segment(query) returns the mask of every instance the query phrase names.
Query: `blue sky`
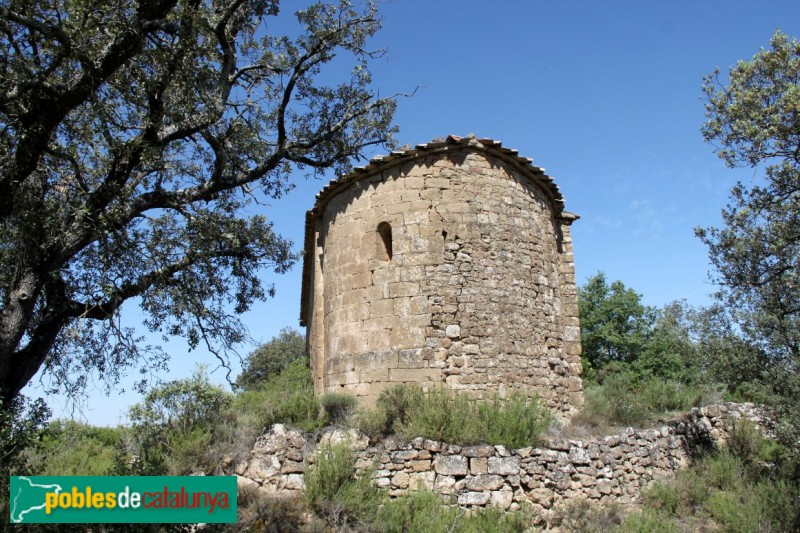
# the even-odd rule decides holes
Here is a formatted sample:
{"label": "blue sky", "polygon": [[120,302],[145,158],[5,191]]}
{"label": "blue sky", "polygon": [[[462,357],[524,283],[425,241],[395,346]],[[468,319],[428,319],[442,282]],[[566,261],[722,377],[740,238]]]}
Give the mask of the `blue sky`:
{"label": "blue sky", "polygon": [[[775,29],[800,38],[800,1],[711,1],[627,2],[397,0],[379,5],[385,23],[371,43],[389,49],[388,56],[373,63],[374,82],[381,95],[418,90],[413,97],[401,99],[396,117],[399,144],[419,144],[447,134],[470,134],[501,140],[546,169],[563,191],[567,209],[583,217],[572,226],[578,283],[600,270],[642,294],[645,303],[659,306],[679,298],[700,306],[709,302],[708,260],[706,249],[693,234],[693,227],[717,225],[730,188],[737,179],[749,184],[760,175],[756,169],[727,170],[699,134],[704,117],[701,87],[703,76],[718,67],[725,73],[728,67],[766,47]],[[243,318],[256,341],[267,341],[284,326],[298,327],[301,264],[281,277],[265,271],[264,277],[275,284],[277,297],[256,306]],[[297,189],[265,210],[278,231],[302,246],[304,216],[324,182],[298,177]],[[95,424],[115,424],[138,395],[128,392],[107,397],[92,389],[88,399],[76,412],[58,398],[50,398],[55,417],[74,415]],[[201,351],[188,353],[185,343],[171,342],[166,348],[172,357],[170,379],[188,376],[197,362],[214,366],[213,357]],[[288,15],[296,3],[284,2],[282,16]],[[140,319],[129,305],[129,323]],[[222,381],[225,372],[216,371],[212,379]],[[27,394],[35,397],[40,391],[29,387]]]}

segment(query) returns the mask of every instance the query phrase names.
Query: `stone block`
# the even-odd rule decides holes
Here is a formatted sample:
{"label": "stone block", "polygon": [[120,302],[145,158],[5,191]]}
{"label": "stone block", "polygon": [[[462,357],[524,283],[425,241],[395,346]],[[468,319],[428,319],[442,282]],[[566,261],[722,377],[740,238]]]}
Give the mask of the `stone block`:
{"label": "stone block", "polygon": [[285,461],[281,468],[281,473],[285,474],[294,473],[303,473],[305,469],[304,468],[304,463],[300,462],[289,461]]}
{"label": "stone block", "polygon": [[453,339],[461,337],[461,329],[459,325],[453,324],[446,327],[445,333],[448,338]]}
{"label": "stone block", "polygon": [[503,491],[495,491],[491,492],[490,500],[489,504],[500,509],[505,510],[509,509],[513,502],[514,493],[509,490]]}
{"label": "stone block", "polygon": [[409,474],[403,471],[400,471],[394,475],[391,479],[391,483],[393,487],[405,489],[409,486],[409,482],[410,478]]}
{"label": "stone block", "polygon": [[462,448],[462,454],[466,457],[476,457],[485,458],[492,457],[495,453],[495,447],[490,445],[478,445],[476,446],[466,446]]}
{"label": "stone block", "polygon": [[467,458],[458,455],[448,456],[441,455],[435,458],[433,465],[435,472],[438,474],[456,476],[466,476],[468,472],[467,469]]}
{"label": "stone block", "polygon": [[302,474],[290,474],[286,476],[282,484],[285,489],[290,490],[305,490],[304,475]]}
{"label": "stone block", "polygon": [[414,472],[420,472],[429,471],[431,467],[431,460],[414,460],[416,461],[411,461],[409,467]]}
{"label": "stone block", "polygon": [[440,379],[441,373],[438,369],[389,369],[389,382],[407,382],[420,383],[433,381],[437,381]]}
{"label": "stone block", "polygon": [[466,488],[469,490],[473,491],[496,490],[502,487],[504,482],[502,477],[500,475],[490,474],[484,475],[477,475],[467,479]]}
{"label": "stone block", "polygon": [[506,457],[502,458],[496,457],[488,457],[488,471],[490,474],[509,475],[520,475],[520,461],[519,457],[515,457]]}
{"label": "stone block", "polygon": [[488,474],[488,465],[487,458],[483,457],[471,457],[470,460],[470,473],[474,475],[483,474]]}
{"label": "stone block", "polygon": [[477,505],[480,506],[485,505],[489,502],[490,498],[490,494],[481,492],[467,492],[460,495],[459,496],[457,501],[459,505],[469,506],[473,506]]}
{"label": "stone block", "polygon": [[427,490],[433,490],[434,486],[434,482],[436,475],[433,471],[429,471],[427,472],[416,472],[409,474],[409,488],[413,490],[418,490],[422,489]]}

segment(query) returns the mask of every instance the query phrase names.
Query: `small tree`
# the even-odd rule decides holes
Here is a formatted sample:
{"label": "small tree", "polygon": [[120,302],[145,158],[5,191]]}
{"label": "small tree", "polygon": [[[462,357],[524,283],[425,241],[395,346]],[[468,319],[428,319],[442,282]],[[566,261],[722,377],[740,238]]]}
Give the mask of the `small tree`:
{"label": "small tree", "polygon": [[584,368],[598,369],[609,362],[631,363],[640,356],[646,345],[654,320],[654,310],[641,304],[641,295],[628,288],[620,281],[615,281],[609,287],[603,272],[599,272],[587,280],[586,284],[578,289],[583,349]]}
{"label": "small tree", "polygon": [[138,458],[146,471],[156,471],[168,464],[174,473],[186,473],[193,468],[202,467],[203,457],[208,451],[207,447],[212,442],[215,430],[220,423],[220,413],[232,402],[232,395],[220,387],[209,382],[205,367],[199,367],[190,378],[171,381],[153,388],[145,397],[144,402],[134,405],[129,411],[132,446],[130,452]]}
{"label": "small tree", "polygon": [[293,329],[287,327],[282,329],[278,335],[262,345],[248,355],[243,364],[243,369],[236,381],[237,386],[247,389],[255,388],[262,384],[269,378],[280,373],[292,362],[306,357],[306,344],[304,336]]}

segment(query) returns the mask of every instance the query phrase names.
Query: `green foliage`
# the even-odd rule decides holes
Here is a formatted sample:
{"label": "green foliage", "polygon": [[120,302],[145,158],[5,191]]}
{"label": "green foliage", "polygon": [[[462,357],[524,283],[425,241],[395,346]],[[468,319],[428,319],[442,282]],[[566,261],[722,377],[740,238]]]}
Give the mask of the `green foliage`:
{"label": "green foliage", "polygon": [[472,444],[485,443],[519,448],[536,444],[544,431],[550,426],[552,419],[550,412],[538,405],[537,399],[529,399],[516,393],[502,399],[497,395],[483,401],[476,401],[441,387],[434,388],[427,392],[416,386],[400,385],[383,391],[376,402],[376,409],[361,415],[358,421],[360,429],[373,438],[387,435],[393,432],[409,436],[418,436],[458,444]]}
{"label": "green foliage", "polygon": [[117,452],[122,443],[122,431],[118,428],[96,427],[69,420],[57,420],[50,423],[41,433],[38,445],[29,450],[36,475],[90,475],[95,476],[110,475],[115,466]]}
{"label": "green foliage", "polygon": [[236,395],[234,409],[240,417],[247,417],[249,425],[263,429],[277,423],[283,423],[295,426],[310,432],[325,425],[325,419],[320,416],[320,403],[314,395],[313,385],[307,359],[291,361],[281,373],[270,378],[259,387]]}
{"label": "green foliage", "polygon": [[199,367],[191,377],[168,382],[151,390],[141,404],[134,405],[129,411],[131,428],[127,435],[130,442],[131,453],[146,471],[160,471],[164,469],[174,475],[188,474],[196,470],[204,470],[212,466],[217,457],[208,453],[223,412],[231,404],[232,396],[218,386],[210,383],[204,367]]}
{"label": "green foliage", "polygon": [[672,520],[666,518],[663,514],[647,509],[640,513],[635,513],[627,517],[616,531],[620,533],[679,533],[683,529]]}
{"label": "green foliage", "polygon": [[660,482],[656,482],[646,490],[642,492],[642,495],[645,505],[651,509],[668,514],[672,514],[676,512],[679,504],[679,497],[676,489],[670,484]]}
{"label": "green foliage", "polygon": [[282,329],[278,335],[262,345],[248,355],[243,364],[243,369],[236,381],[237,386],[247,390],[257,388],[269,378],[280,373],[293,361],[307,358],[305,337],[295,330],[287,327]]}
{"label": "green foliage", "polygon": [[374,441],[396,432],[400,432],[403,426],[409,423],[411,415],[419,402],[424,401],[424,396],[420,388],[404,385],[399,385],[384,389],[377,398],[375,410],[364,410],[359,413],[357,423],[360,430],[366,434]]}
{"label": "green foliage", "polygon": [[[743,423],[738,430],[734,428],[731,439],[732,447],[700,458],[690,469],[678,472],[674,480],[656,483],[643,493],[644,509],[641,515],[627,516],[619,531],[656,531],[707,530],[731,532],[751,531],[776,532],[796,531],[800,523],[800,485],[792,473],[791,465],[782,461],[774,469],[760,463],[763,451],[770,449],[763,445],[764,439],[752,431],[752,426]],[[666,525],[670,529],[658,529]]]}
{"label": "green foliage", "polygon": [[[223,358],[247,336],[237,316],[275,292],[265,280],[264,271],[285,272],[297,261],[291,242],[277,234],[264,213],[253,214],[252,205],[268,203],[290,191],[297,174],[320,177],[330,170],[341,176],[370,146],[393,145],[395,98],[376,96],[369,64],[383,54],[368,42],[382,25],[375,4],[338,1],[311,4],[286,22],[276,0],[231,2],[195,1],[90,2],[61,0],[9,0],[0,6],[0,124],[0,351],[0,393],[7,404],[42,367],[54,378],[52,387],[76,393],[95,372],[111,387],[128,368],[163,368],[167,357],[158,347],[144,345],[139,335],[118,325],[124,302],[136,299],[144,312],[146,326],[160,336],[185,338],[193,348],[202,343]],[[292,27],[291,35],[274,34],[273,29]]]}
{"label": "green foliage", "polygon": [[564,502],[555,509],[553,520],[563,531],[579,533],[605,533],[609,531],[614,531],[624,518],[619,505],[613,504],[600,506],[584,498],[575,498]]}
{"label": "green foliage", "polygon": [[35,448],[41,430],[51,413],[42,399],[31,401],[23,396],[19,396],[4,404],[0,398],[0,520],[5,521],[9,515],[8,501],[9,489],[9,475],[33,474],[29,451]]}
{"label": "green foliage", "polygon": [[417,532],[422,533],[438,533],[444,531],[463,533],[506,533],[526,531],[534,521],[531,511],[504,512],[493,508],[479,510],[469,514],[459,508],[447,497],[425,490],[419,490],[398,498],[389,500],[381,507],[376,520],[377,530],[387,533]]}
{"label": "green foliage", "polygon": [[585,425],[606,432],[610,426],[641,426],[653,418],[675,411],[684,411],[697,406],[720,400],[721,392],[718,386],[702,384],[693,385],[675,381],[668,381],[632,370],[630,366],[609,364],[598,372],[598,382],[587,384],[584,391],[584,405],[582,410],[573,420],[573,424]]}
{"label": "green foliage", "polygon": [[654,319],[654,310],[641,304],[641,296],[618,280],[608,286],[604,273],[599,272],[587,281],[578,291],[584,363],[584,369],[598,369],[610,361],[632,362],[640,356],[646,345]]}
{"label": "green foliage", "polygon": [[354,412],[357,406],[357,400],[352,396],[344,394],[332,393],[328,393],[320,396],[319,401],[322,406],[327,417],[328,422],[332,424],[344,423]]}
{"label": "green foliage", "polygon": [[731,190],[731,202],[722,211],[722,228],[697,228],[696,233],[709,248],[709,256],[721,289],[717,295],[720,303],[730,309],[743,338],[753,347],[747,365],[758,368],[770,394],[766,396],[782,419],[779,429],[783,443],[800,458],[800,381],[800,271],[798,267],[800,256],[800,113],[800,42],[778,31],[772,36],[769,49],[763,49],[750,60],[738,62],[729,72],[727,80],[721,80],[718,70],[704,79],[707,121],[702,129],[705,140],[713,144],[717,153],[729,167],[752,167],[763,171],[763,176],[748,185],[739,183]]}
{"label": "green foliage", "polygon": [[342,444],[320,449],[313,465],[308,466],[305,479],[307,500],[310,508],[324,517],[331,526],[342,527],[350,524],[374,521],[379,507],[388,496],[384,493],[374,488],[371,482],[371,472],[367,472],[357,478],[355,468],[355,457],[352,451]]}

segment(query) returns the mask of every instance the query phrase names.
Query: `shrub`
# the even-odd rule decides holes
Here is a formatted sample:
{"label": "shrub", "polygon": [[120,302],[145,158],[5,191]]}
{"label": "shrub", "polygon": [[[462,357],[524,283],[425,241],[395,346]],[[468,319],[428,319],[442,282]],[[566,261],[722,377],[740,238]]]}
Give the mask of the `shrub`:
{"label": "shrub", "polygon": [[691,385],[675,381],[665,381],[661,379],[639,374],[618,363],[612,363],[603,368],[599,374],[602,379],[596,384],[587,384],[584,394],[585,399],[583,409],[573,420],[572,425],[585,425],[599,432],[607,432],[612,426],[641,426],[657,416],[676,410],[685,410],[721,399],[722,392],[717,385]]}
{"label": "shrub", "polygon": [[334,393],[329,393],[320,397],[319,401],[323,408],[327,417],[328,424],[336,424],[344,422],[355,410],[357,405],[356,399],[350,395]]}
{"label": "shrub", "polygon": [[699,467],[695,467],[677,473],[674,483],[681,505],[690,512],[704,504],[707,500],[710,494],[710,489],[702,472]]}
{"label": "shrub", "polygon": [[314,531],[324,531],[325,524],[321,519],[312,517],[309,521],[308,508],[305,499],[299,496],[277,496],[265,494],[257,488],[240,488],[238,495],[238,515],[236,524],[223,529],[225,531],[273,531],[277,532]]}
{"label": "shrub", "polygon": [[409,531],[424,533],[437,533],[441,531],[454,531],[456,525],[465,513],[458,507],[446,504],[441,495],[425,490],[412,492],[406,496],[387,501],[377,514],[377,522],[386,533],[403,533]]}
{"label": "shrub", "polygon": [[634,513],[627,516],[616,531],[619,533],[678,533],[682,530],[675,522],[666,516],[650,509],[646,509],[639,513]]}
{"label": "shrub", "polygon": [[660,482],[656,482],[641,494],[645,504],[649,508],[669,514],[674,514],[678,508],[679,500],[679,496],[677,490],[670,484]]}
{"label": "shrub", "polygon": [[425,399],[424,393],[420,387],[405,385],[400,385],[383,390],[376,401],[376,414],[370,418],[374,425],[373,430],[380,435],[385,436],[398,431],[404,426],[408,424],[412,413]]}
{"label": "shrub", "polygon": [[515,512],[505,512],[495,508],[481,509],[471,513],[467,513],[455,505],[451,498],[425,490],[419,490],[386,502],[377,513],[375,529],[387,533],[402,533],[406,532],[423,533],[438,533],[444,531],[450,531],[462,533],[504,533],[521,532],[527,530],[533,522],[533,516],[530,510],[523,510]]}
{"label": "shrub", "polygon": [[79,475],[88,476],[109,475],[114,468],[116,453],[122,442],[121,430],[114,428],[95,427],[69,420],[57,420],[52,422],[41,432],[39,445],[27,451],[30,456],[35,475],[54,475],[65,476]]}
{"label": "shrub", "polygon": [[243,369],[236,381],[237,386],[247,390],[259,388],[266,380],[281,373],[293,362],[307,358],[305,336],[295,330],[287,327],[282,329],[278,335],[260,346],[246,357],[243,363]]}
{"label": "shrub", "polygon": [[306,489],[306,497],[310,508],[325,518],[331,526],[344,528],[353,524],[372,522],[387,495],[371,486],[371,472],[367,472],[356,478],[354,453],[342,444],[329,447],[321,448],[316,457],[316,462],[307,468],[305,477]]}
{"label": "shrub", "polygon": [[553,417],[549,411],[539,406],[537,400],[514,394],[507,398],[501,398],[497,395],[485,401],[477,401],[441,387],[434,388],[426,393],[416,386],[401,385],[386,390],[379,396],[375,410],[361,414],[358,419],[359,428],[371,437],[384,436],[392,432],[415,437],[422,437],[463,445],[483,443],[516,447],[530,446],[537,442],[542,432],[550,426]]}
{"label": "shrub", "polygon": [[553,520],[562,530],[578,533],[603,533],[614,530],[622,521],[623,516],[619,506],[614,504],[602,506],[593,503],[583,498],[576,499],[567,501],[555,509]]}
{"label": "shrub", "polygon": [[711,488],[723,491],[734,491],[741,488],[743,481],[742,477],[743,473],[743,468],[742,461],[736,456],[725,450],[715,455],[704,462],[701,467],[705,475],[706,481]]}
{"label": "shrub", "polygon": [[314,396],[313,385],[307,360],[301,359],[290,362],[284,370],[262,383],[260,387],[237,394],[233,407],[240,422],[262,430],[276,423],[283,423],[297,427],[306,431],[312,431],[324,426],[324,420],[320,416],[320,403]]}

